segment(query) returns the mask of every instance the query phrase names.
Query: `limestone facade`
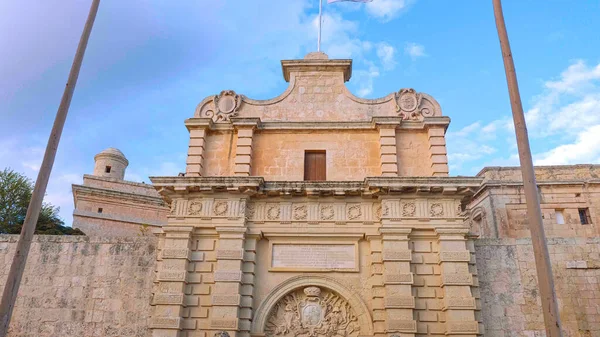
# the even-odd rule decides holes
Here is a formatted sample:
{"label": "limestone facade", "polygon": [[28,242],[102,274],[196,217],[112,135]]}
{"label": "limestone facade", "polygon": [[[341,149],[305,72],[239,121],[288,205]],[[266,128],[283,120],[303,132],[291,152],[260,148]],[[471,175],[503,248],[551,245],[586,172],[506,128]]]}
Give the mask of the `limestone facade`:
{"label": "limestone facade", "polygon": [[[73,185],[75,204],[74,225],[90,235],[86,238],[36,238],[9,336],[99,336],[210,337],[227,332],[231,337],[486,336],[545,336],[519,168],[486,167],[475,177],[449,177],[444,133],[450,121],[433,97],[407,88],[379,99],[367,100],[355,97],[344,87],[351,74],[351,60],[329,60],[325,54],[312,53],[302,60],[282,61],[283,76],[290,86],[282,95],[270,100],[257,101],[227,90],[203,100],[185,124],[190,135],[185,173],[175,177],[151,177],[152,186],[123,181],[128,162],[119,150],[110,149],[97,156],[94,174],[84,176],[84,185]],[[600,256],[598,228],[600,206],[599,165],[580,165],[536,168],[565,336],[600,336]],[[0,236],[0,282],[4,279],[15,246],[16,236]],[[306,151],[317,151],[324,156],[324,180],[305,180],[305,171],[311,168]],[[155,225],[155,235],[139,236],[142,224]]]}
{"label": "limestone facade", "polygon": [[[150,326],[154,337],[209,336],[224,330],[232,336],[329,336],[448,335],[477,336],[484,328],[477,320],[480,307],[472,247],[464,211],[469,198],[479,188],[482,178],[449,178],[444,134],[449,122],[432,96],[407,88],[377,100],[358,99],[344,87],[351,74],[351,60],[330,60],[322,53],[312,53],[302,60],[282,61],[284,79],[290,83],[285,93],[271,100],[255,101],[232,91],[223,91],[200,102],[193,117],[184,122],[190,133],[186,174],[178,177],[151,177],[154,187],[172,207],[160,237],[157,283]],[[306,151],[322,152],[327,173],[322,181],[305,181]]]}
{"label": "limestone facade", "polygon": [[81,229],[86,235],[103,237],[112,236],[131,236],[150,235],[166,223],[166,215],[168,211],[168,207],[152,186],[140,183],[125,181],[124,176],[128,161],[120,150],[110,148],[101,152],[95,156],[95,166],[93,175],[84,175],[82,185],[74,184],[72,188],[75,207],[73,214],[73,227]]}

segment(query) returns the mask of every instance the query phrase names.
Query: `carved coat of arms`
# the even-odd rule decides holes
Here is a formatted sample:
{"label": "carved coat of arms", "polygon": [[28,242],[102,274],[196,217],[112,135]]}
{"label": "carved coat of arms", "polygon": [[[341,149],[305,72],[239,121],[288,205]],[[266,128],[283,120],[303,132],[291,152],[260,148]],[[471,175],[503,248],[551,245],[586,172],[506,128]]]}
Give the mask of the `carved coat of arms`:
{"label": "carved coat of arms", "polygon": [[322,293],[320,287],[306,287],[302,292],[298,291],[288,295],[276,304],[267,321],[265,331],[267,336],[304,337],[345,337],[356,336],[360,329],[356,316],[347,301],[332,292]]}

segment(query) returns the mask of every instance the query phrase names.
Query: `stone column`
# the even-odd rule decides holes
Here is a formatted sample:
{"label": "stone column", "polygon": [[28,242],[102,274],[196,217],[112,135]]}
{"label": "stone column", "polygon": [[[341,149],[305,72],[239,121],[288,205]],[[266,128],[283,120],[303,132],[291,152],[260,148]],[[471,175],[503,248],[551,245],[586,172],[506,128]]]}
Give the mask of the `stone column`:
{"label": "stone column", "polygon": [[235,157],[234,176],[251,176],[252,150],[252,143],[254,131],[260,122],[260,119],[256,118],[232,118],[232,122],[237,132],[236,153]]}
{"label": "stone column", "polygon": [[380,135],[380,150],[381,168],[382,176],[398,176],[398,159],[397,154],[396,131],[397,128],[400,124],[401,119],[394,117],[379,117],[373,118]]}
{"label": "stone column", "polygon": [[193,118],[185,121],[185,124],[190,133],[190,139],[186,164],[186,176],[202,176],[203,170],[205,140],[207,132],[213,124],[211,118]]}
{"label": "stone column", "polygon": [[165,226],[163,230],[165,236],[164,245],[159,257],[157,280],[158,286],[153,298],[154,309],[150,323],[153,337],[184,337],[182,329],[196,329],[196,320],[187,318],[185,307],[188,302],[198,301],[197,297],[186,295],[188,281],[187,277],[190,259],[190,250],[192,227],[174,227]]}
{"label": "stone column", "polygon": [[444,177],[449,175],[448,161],[447,156],[447,152],[445,138],[445,130],[443,126],[437,127],[431,125],[428,129],[428,134],[430,150],[432,170],[432,176],[442,176]]}
{"label": "stone column", "polygon": [[473,284],[473,277],[469,270],[470,253],[466,245],[468,229],[447,229],[437,228],[436,232],[438,236],[439,250],[439,264],[441,268],[442,285],[444,292],[444,302],[442,310],[445,314],[446,326],[446,336],[476,337],[479,332],[478,323],[475,319],[475,310],[476,308],[475,299],[472,295],[471,288]]}
{"label": "stone column", "polygon": [[409,240],[410,228],[400,228],[382,227],[380,230],[383,242],[383,250],[382,254],[384,274],[385,294],[385,300],[384,302],[387,319],[387,333],[401,333],[403,337],[413,337],[417,330],[417,326],[416,322],[413,318],[413,310],[415,306],[415,301],[412,293],[413,275],[411,271],[411,251],[409,245]]}
{"label": "stone column", "polygon": [[[250,329],[249,319],[240,320],[240,309],[249,307],[247,295],[242,298],[241,294],[243,285],[248,283],[248,276],[244,275],[243,270],[245,247],[244,243],[246,227],[216,227],[219,236],[218,247],[216,253],[217,260],[214,275],[214,290],[211,299],[212,308],[210,318],[210,329],[217,331],[221,330],[226,331],[233,337],[248,336]],[[241,303],[243,299],[245,303]]]}

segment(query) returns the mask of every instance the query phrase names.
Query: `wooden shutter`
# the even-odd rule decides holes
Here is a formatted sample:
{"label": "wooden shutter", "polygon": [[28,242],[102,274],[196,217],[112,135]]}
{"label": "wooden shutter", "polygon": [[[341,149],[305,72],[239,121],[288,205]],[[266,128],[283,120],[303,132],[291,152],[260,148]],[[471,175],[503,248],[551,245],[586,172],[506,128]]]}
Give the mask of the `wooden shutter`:
{"label": "wooden shutter", "polygon": [[325,151],[306,151],[305,154],[304,177],[304,180],[309,181],[326,181],[326,155]]}

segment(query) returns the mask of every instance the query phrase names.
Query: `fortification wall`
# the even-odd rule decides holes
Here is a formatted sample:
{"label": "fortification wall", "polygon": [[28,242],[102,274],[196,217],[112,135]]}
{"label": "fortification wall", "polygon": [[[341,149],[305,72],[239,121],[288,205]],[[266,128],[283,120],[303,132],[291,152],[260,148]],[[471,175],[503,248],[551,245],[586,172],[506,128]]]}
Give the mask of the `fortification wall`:
{"label": "fortification wall", "polygon": [[[148,334],[147,328],[152,290],[157,249],[157,240],[153,237],[123,238],[79,237],[71,236],[36,236],[32,245],[12,320],[9,337],[26,336],[35,337],[58,336],[131,336],[142,337]],[[17,235],[0,235],[0,291],[3,289],[16,247]]]}
{"label": "fortification wall", "polygon": [[[481,320],[485,326],[485,337],[514,336],[545,336],[544,324],[537,282],[534,257],[530,239],[481,239],[476,241],[477,268],[481,298]],[[548,238],[548,245],[552,264],[562,323],[565,336],[600,336],[600,257],[599,248],[600,238],[595,238]]]}

